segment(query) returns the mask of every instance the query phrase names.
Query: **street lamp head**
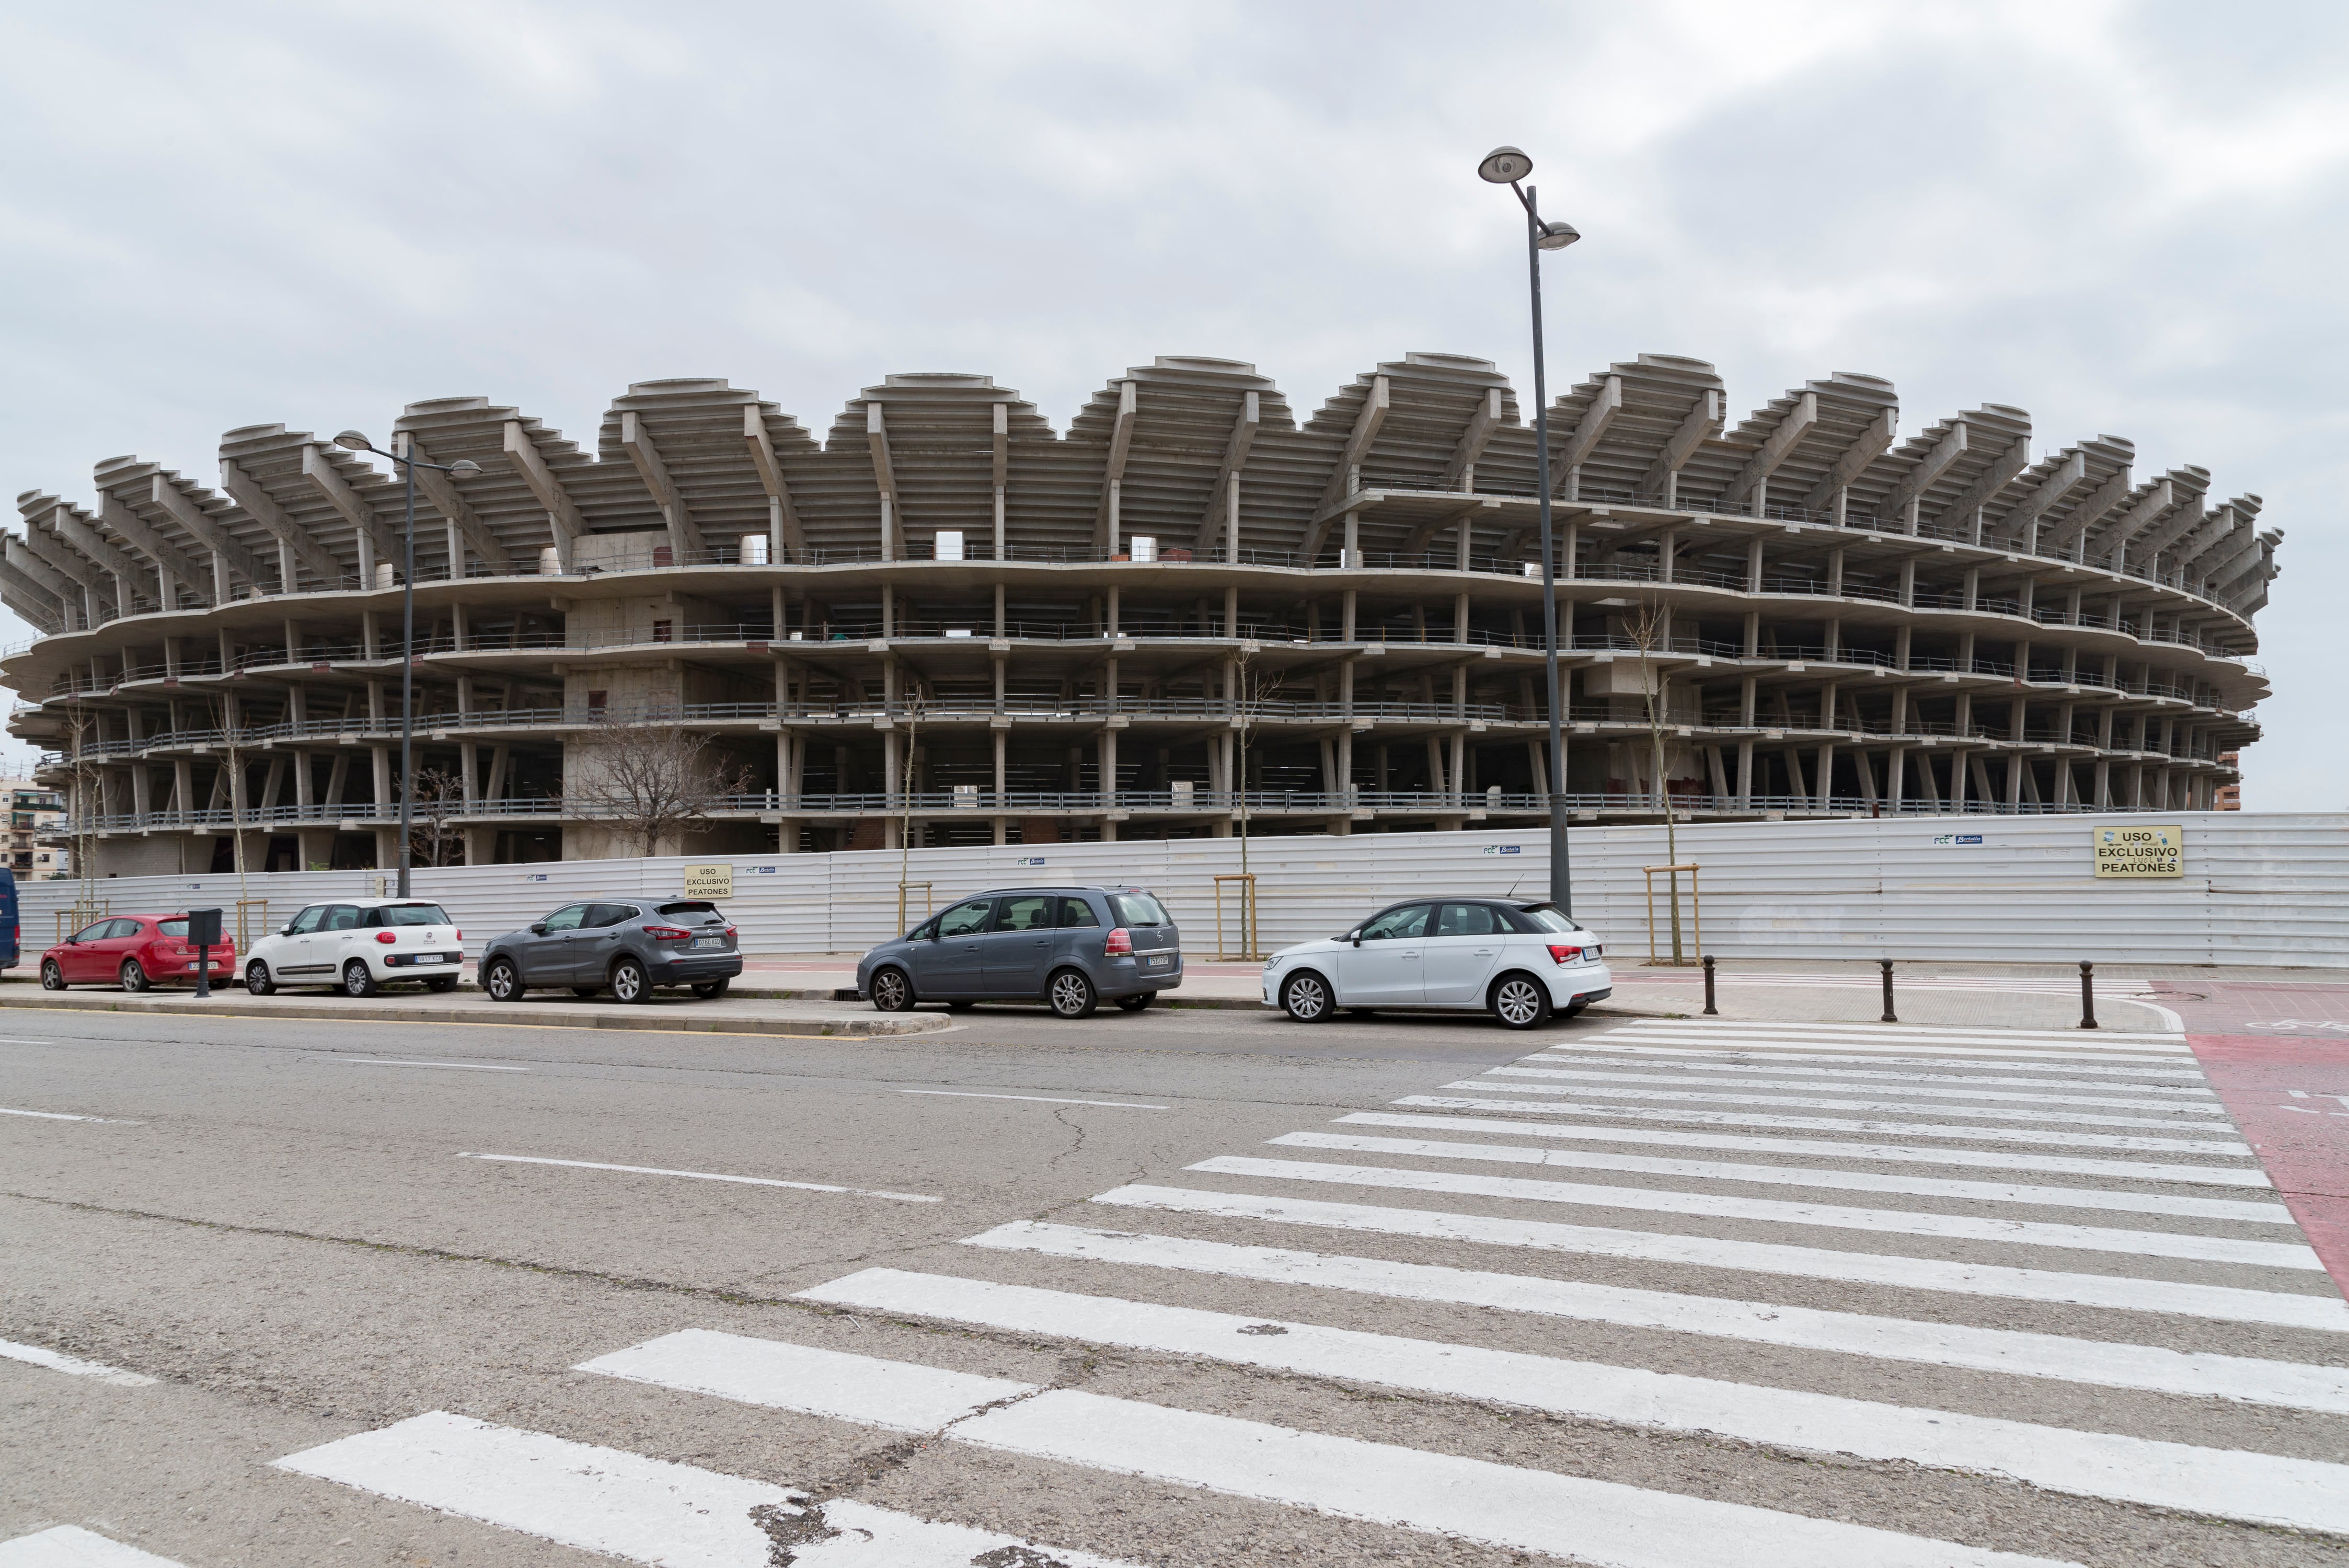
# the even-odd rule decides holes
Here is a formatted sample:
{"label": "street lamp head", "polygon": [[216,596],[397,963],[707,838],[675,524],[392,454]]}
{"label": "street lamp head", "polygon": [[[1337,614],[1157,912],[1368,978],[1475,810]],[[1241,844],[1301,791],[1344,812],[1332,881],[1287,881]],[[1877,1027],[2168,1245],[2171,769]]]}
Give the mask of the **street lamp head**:
{"label": "street lamp head", "polygon": [[1567,222],[1552,222],[1544,223],[1542,234],[1535,241],[1538,248],[1552,251],[1564,249],[1580,239],[1579,232]]}
{"label": "street lamp head", "polygon": [[1506,145],[1493,150],[1479,165],[1479,175],[1488,182],[1506,184],[1522,180],[1531,172],[1533,167],[1529,157],[1516,148]]}
{"label": "street lamp head", "polygon": [[334,444],[344,449],[354,450],[372,450],[372,443],[364,433],[356,429],[346,429],[334,438]]}
{"label": "street lamp head", "polygon": [[478,464],[470,459],[460,459],[449,467],[448,471],[451,478],[469,478],[480,476],[484,470]]}

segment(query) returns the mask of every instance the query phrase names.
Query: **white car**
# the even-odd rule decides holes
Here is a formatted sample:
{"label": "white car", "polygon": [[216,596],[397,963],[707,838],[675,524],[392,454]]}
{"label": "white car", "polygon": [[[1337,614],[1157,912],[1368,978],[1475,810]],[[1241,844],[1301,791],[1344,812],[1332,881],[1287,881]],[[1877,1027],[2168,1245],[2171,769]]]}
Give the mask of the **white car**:
{"label": "white car", "polygon": [[1484,1008],[1508,1028],[1533,1028],[1557,1012],[1570,1016],[1611,994],[1611,977],[1596,937],[1547,903],[1464,897],[1414,899],[1382,910],[1340,936],[1300,944],[1271,955],[1263,971],[1263,1001],[1300,1022],[1321,1022],[1341,1007],[1363,1013],[1382,1009]]}
{"label": "white car", "polygon": [[462,934],[440,905],[423,900],[323,902],[305,908],[281,928],[256,940],[247,956],[243,975],[248,994],[265,996],[282,987],[316,985],[336,988],[352,996],[371,996],[388,983],[420,981],[429,992],[448,992],[457,987],[463,960]]}

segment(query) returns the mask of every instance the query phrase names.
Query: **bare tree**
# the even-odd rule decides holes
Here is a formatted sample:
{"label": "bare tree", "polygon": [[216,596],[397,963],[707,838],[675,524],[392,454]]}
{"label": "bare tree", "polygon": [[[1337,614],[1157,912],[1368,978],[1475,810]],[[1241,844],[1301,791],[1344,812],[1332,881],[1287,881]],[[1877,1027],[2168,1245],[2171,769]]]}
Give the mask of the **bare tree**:
{"label": "bare tree", "polygon": [[898,930],[905,929],[910,885],[910,854],[914,831],[914,800],[916,778],[916,753],[919,726],[926,710],[925,696],[918,680],[910,681],[905,700],[908,723],[901,774],[897,779],[901,806],[900,836],[901,863],[898,896]]}
{"label": "bare tree", "polygon": [[73,781],[67,802],[70,809],[72,871],[81,883],[74,923],[78,927],[95,918],[97,908],[93,819],[98,810],[98,769],[89,749],[95,732],[95,717],[78,701],[66,708],[69,750],[68,762]]}
{"label": "bare tree", "polygon": [[708,735],[695,733],[674,722],[613,725],[579,747],[578,765],[566,770],[564,798],[585,813],[612,819],[644,856],[657,854],[662,842],[701,822],[729,797],[745,791],[752,776],[750,768],[730,766]]}
{"label": "bare tree", "polygon": [[[1249,814],[1247,788],[1248,753],[1254,732],[1280,681],[1278,673],[1257,667],[1261,645],[1245,641],[1232,665],[1231,697],[1234,741],[1233,784],[1237,802],[1241,875],[1249,877]],[[1257,916],[1254,881],[1243,881],[1243,944],[1250,950],[1245,956],[1254,957]]]}
{"label": "bare tree", "polygon": [[[1657,797],[1663,812],[1667,834],[1667,864],[1679,865],[1676,845],[1676,816],[1667,779],[1663,729],[1666,715],[1662,672],[1654,662],[1658,653],[1668,653],[1669,622],[1665,612],[1651,598],[1643,598],[1626,624],[1638,653],[1645,711],[1651,742],[1651,767]],[[1678,902],[1678,872],[1668,872],[1671,961],[1675,965],[1684,963],[1681,911]]]}
{"label": "bare tree", "polygon": [[450,864],[449,846],[453,831],[450,823],[464,805],[462,776],[443,768],[425,768],[418,771],[411,810],[410,851],[411,861],[435,867]]}
{"label": "bare tree", "polygon": [[248,898],[247,873],[241,801],[245,779],[243,754],[243,734],[241,707],[233,695],[224,691],[208,701],[208,713],[214,717],[222,738],[223,767],[229,778],[228,799],[230,811],[233,865],[238,879],[238,902],[241,912]]}

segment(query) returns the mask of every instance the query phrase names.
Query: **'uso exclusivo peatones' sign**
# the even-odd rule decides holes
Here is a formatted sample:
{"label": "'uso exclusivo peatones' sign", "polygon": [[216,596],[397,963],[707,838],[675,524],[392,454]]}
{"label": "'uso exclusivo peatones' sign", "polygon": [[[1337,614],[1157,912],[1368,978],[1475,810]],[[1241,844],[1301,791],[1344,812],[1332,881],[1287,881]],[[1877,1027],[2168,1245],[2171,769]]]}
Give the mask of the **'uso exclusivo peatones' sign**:
{"label": "'uso exclusivo peatones' sign", "polygon": [[2131,826],[2101,826],[2094,830],[2094,874],[2097,879],[2131,880],[2183,876],[2183,830],[2180,825]]}

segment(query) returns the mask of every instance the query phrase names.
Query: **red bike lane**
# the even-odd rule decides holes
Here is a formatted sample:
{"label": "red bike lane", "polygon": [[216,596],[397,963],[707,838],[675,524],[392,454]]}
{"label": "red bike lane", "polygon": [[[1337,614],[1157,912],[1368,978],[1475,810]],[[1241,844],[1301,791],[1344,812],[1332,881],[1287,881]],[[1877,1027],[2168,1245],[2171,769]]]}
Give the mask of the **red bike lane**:
{"label": "red bike lane", "polygon": [[2168,982],[2157,986],[2158,1000],[2179,1014],[2187,1025],[2189,1042],[2211,1084],[2340,1289],[2349,1295],[2349,979],[2344,982]]}

